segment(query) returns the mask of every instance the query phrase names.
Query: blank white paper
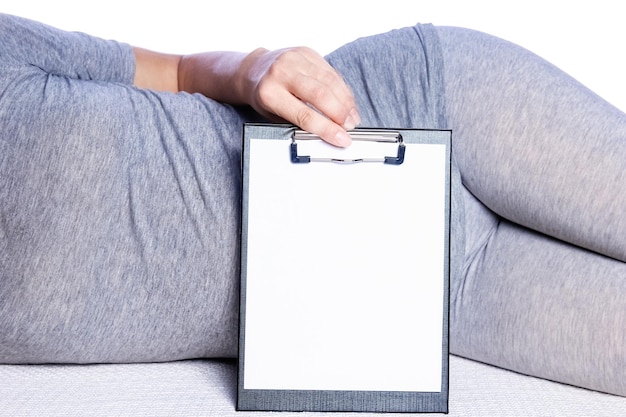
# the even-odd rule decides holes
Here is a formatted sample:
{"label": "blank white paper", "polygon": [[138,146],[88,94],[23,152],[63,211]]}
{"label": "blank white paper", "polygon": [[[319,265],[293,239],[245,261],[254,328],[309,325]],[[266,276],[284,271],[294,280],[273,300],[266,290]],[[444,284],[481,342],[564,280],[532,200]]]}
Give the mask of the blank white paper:
{"label": "blank white paper", "polygon": [[[374,163],[348,164],[321,163],[293,164],[288,157],[290,141],[253,139],[250,145],[246,264],[244,389],[312,390],[407,391],[441,392],[443,302],[445,251],[446,145],[407,143],[404,164],[397,166]],[[303,141],[299,154],[337,153],[337,157],[364,157],[373,152],[380,156],[382,146],[386,146],[385,155],[394,156],[398,147],[357,141],[347,151],[331,147],[319,141]]]}

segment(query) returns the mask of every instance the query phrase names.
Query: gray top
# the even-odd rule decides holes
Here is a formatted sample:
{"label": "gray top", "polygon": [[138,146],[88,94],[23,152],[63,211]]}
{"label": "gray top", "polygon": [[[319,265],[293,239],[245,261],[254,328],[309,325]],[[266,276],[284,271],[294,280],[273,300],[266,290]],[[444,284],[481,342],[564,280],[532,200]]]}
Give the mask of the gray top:
{"label": "gray top", "polygon": [[[198,95],[161,93],[133,88],[134,58],[129,45],[58,30],[20,18],[0,14],[0,362],[115,362],[158,361],[200,357],[235,356],[237,348],[242,124],[249,119],[242,111]],[[328,58],[353,87],[365,126],[445,128],[441,61],[436,33],[431,26],[418,26],[360,40],[337,51]]]}

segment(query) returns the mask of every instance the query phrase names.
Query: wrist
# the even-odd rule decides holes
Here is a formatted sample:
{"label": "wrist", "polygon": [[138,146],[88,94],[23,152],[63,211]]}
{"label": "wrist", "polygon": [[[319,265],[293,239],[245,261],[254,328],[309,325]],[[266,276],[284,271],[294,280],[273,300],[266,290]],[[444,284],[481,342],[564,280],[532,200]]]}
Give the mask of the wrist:
{"label": "wrist", "polygon": [[251,74],[254,70],[255,55],[260,51],[256,50],[249,54],[234,52],[208,52],[183,56],[180,60],[178,71],[178,82],[179,90],[191,93],[200,93],[215,100],[231,104],[248,104],[250,99],[250,87],[253,83]]}
{"label": "wrist", "polygon": [[235,82],[235,86],[238,95],[241,99],[243,103],[254,106],[256,99],[254,95],[256,90],[256,87],[265,70],[260,63],[260,58],[269,51],[264,48],[258,48],[245,55],[239,66]]}

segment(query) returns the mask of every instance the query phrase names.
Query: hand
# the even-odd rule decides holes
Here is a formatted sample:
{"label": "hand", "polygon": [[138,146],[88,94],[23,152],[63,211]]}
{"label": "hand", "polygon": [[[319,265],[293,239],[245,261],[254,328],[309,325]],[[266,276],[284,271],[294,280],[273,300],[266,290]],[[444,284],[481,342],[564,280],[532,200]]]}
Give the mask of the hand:
{"label": "hand", "polygon": [[352,93],[339,74],[318,54],[309,48],[300,47],[271,51],[259,49],[246,56],[240,67],[241,85],[247,102],[258,112],[271,120],[277,120],[276,116],[292,123],[307,131],[318,135],[324,140],[334,145],[344,147],[351,143],[350,135],[345,131],[352,129],[361,122]]}
{"label": "hand", "polygon": [[136,63],[135,86],[163,91],[199,93],[216,100],[232,104],[248,104],[261,114],[271,120],[286,120],[334,145],[347,146],[352,142],[348,132],[361,122],[352,93],[339,74],[318,54],[309,48],[300,47],[271,51],[258,49],[249,54],[234,52],[209,52],[187,55],[169,55],[135,48]]}

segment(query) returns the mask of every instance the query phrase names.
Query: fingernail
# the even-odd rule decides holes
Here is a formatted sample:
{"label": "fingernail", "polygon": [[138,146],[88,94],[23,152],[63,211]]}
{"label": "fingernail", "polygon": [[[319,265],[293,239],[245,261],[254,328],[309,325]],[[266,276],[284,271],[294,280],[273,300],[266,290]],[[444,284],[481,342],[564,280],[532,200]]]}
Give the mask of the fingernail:
{"label": "fingernail", "polygon": [[361,119],[359,114],[355,107],[350,112],[350,116],[351,116],[355,124],[355,127],[359,125],[361,123]]}
{"label": "fingernail", "polygon": [[346,119],[344,123],[344,128],[347,130],[351,130],[355,128],[356,126],[356,122],[352,115],[349,115]]}
{"label": "fingernail", "polygon": [[360,124],[361,120],[359,115],[356,109],[353,108],[350,112],[344,123],[344,128],[347,130],[351,130],[355,128],[356,126]]}
{"label": "fingernail", "polygon": [[350,136],[347,132],[343,131],[339,131],[335,136],[335,144],[338,146],[342,147],[346,147],[350,145],[352,140]]}

